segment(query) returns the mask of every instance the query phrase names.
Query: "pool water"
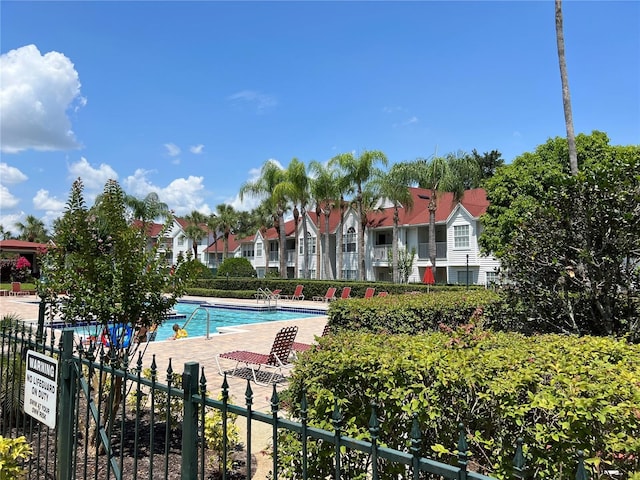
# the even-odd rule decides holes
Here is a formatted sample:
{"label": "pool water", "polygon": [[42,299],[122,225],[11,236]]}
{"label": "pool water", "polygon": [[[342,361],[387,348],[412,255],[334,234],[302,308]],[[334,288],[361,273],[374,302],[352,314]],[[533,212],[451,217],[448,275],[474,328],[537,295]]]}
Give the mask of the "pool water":
{"label": "pool water", "polygon": [[[326,312],[300,309],[296,311],[289,311],[280,309],[274,310],[246,307],[212,306],[197,303],[179,302],[174,306],[177,316],[168,318],[162,325],[157,328],[156,341],[166,340],[174,336],[173,325],[178,324],[181,328],[188,321],[186,328],[189,337],[205,336],[207,332],[207,312],[209,317],[209,334],[214,335],[218,333],[218,328],[227,327],[238,327],[242,325],[314,317],[326,315]],[[97,326],[79,326],[73,327],[79,336],[86,338],[92,335],[96,335]]]}

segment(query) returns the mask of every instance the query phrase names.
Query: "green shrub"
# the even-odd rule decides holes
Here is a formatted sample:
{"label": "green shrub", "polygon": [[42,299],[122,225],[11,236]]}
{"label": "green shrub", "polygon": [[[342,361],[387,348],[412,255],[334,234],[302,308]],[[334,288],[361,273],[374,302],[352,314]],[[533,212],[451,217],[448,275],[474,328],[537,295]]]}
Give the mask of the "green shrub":
{"label": "green shrub", "polygon": [[[524,438],[528,475],[532,478],[573,478],[576,466],[576,450],[587,451],[587,464],[596,472],[619,470],[625,478],[640,469],[640,346],[607,338],[589,337],[567,337],[551,335],[528,337],[511,333],[493,333],[461,326],[454,331],[417,335],[378,335],[360,332],[345,332],[321,338],[319,348],[301,355],[289,383],[284,402],[295,406],[304,387],[307,392],[309,423],[333,431],[332,416],[337,399],[345,422],[342,431],[348,435],[367,439],[372,401],[379,405],[377,415],[382,421],[378,442],[392,448],[408,451],[412,417],[415,413],[422,428],[421,456],[432,457],[436,454],[447,463],[455,463],[454,451],[460,422],[464,423],[473,469],[502,478],[511,477],[516,438]],[[310,478],[324,478],[331,473],[332,446],[313,444],[310,456]],[[299,471],[299,448],[293,434],[281,444],[283,461],[289,462],[290,470]],[[348,453],[344,456],[352,479],[367,471],[366,457]],[[398,475],[401,471],[384,464],[385,475]],[[289,470],[284,476],[290,478],[294,475]]]}
{"label": "green shrub", "polygon": [[240,258],[229,258],[225,259],[218,269],[217,276],[220,277],[224,277],[228,275],[230,277],[256,277],[256,272],[248,259],[242,257]]}
{"label": "green shrub", "polygon": [[483,289],[466,291],[442,291],[437,293],[393,295],[382,298],[364,299],[332,303],[329,309],[330,323],[337,328],[362,331],[412,334],[439,329],[440,324],[455,326],[468,323],[475,314],[484,324],[490,326],[498,322],[502,315],[502,302],[498,294],[490,290]]}
{"label": "green shrub", "polygon": [[24,435],[15,439],[5,438],[0,435],[0,480],[16,480],[24,477],[25,473],[24,469],[21,465],[22,461],[26,460],[33,452]]}

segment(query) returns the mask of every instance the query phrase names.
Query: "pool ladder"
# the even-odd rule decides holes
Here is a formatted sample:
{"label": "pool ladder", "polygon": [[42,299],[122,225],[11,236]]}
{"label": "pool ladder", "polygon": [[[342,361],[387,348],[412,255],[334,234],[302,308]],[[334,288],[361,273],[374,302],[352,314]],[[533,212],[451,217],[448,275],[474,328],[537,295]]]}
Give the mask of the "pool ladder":
{"label": "pool ladder", "polygon": [[189,317],[182,327],[182,329],[186,329],[187,326],[196,313],[200,310],[203,310],[206,314],[207,321],[206,326],[207,324],[206,331],[206,339],[210,339],[210,314],[208,308],[201,306],[200,306],[194,310]]}

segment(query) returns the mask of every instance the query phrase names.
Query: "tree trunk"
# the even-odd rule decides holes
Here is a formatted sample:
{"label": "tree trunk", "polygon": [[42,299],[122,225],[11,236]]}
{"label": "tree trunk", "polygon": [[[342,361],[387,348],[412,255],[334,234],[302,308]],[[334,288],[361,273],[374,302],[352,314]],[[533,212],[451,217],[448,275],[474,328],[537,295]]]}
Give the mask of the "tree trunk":
{"label": "tree trunk", "polygon": [[298,226],[300,214],[296,205],[293,210],[294,220],[294,250],[295,248],[294,257],[294,278],[299,278],[299,245]]}
{"label": "tree trunk", "polygon": [[435,198],[436,194],[436,190],[431,190],[431,198],[428,206],[429,214],[429,256],[432,268],[434,276],[436,272],[436,233],[435,231],[436,227],[435,222],[437,206]]}
{"label": "tree trunk", "polygon": [[303,278],[307,279],[309,276],[308,274],[309,268],[308,235],[307,216],[306,209],[303,205],[302,210],[303,234]]}
{"label": "tree trunk", "polygon": [[286,260],[286,237],[284,217],[284,210],[279,208],[278,212],[279,234],[279,253],[280,257],[279,261],[280,275],[281,278],[286,279],[287,277]]}
{"label": "tree trunk", "polygon": [[362,201],[362,196],[360,193],[358,196],[359,218],[358,246],[358,250],[357,254],[358,260],[358,279],[361,281],[366,281],[365,262],[365,256],[364,252],[365,244],[365,226],[366,220],[363,218],[364,216]]}
{"label": "tree trunk", "polygon": [[321,223],[322,209],[316,204],[316,220],[317,224],[316,249],[316,273],[315,278],[320,280],[321,276],[321,255],[322,251],[321,244]]}
{"label": "tree trunk", "polygon": [[325,240],[325,245],[323,249],[323,253],[325,270],[325,278],[330,280],[334,280],[333,270],[331,266],[330,258],[329,253],[329,240],[330,242],[329,233],[329,222],[331,210],[330,204],[325,211],[325,232],[323,236]]}
{"label": "tree trunk", "polygon": [[394,217],[392,239],[392,267],[393,283],[399,283],[398,258],[398,228],[399,218],[398,211],[398,207],[396,204],[394,211]]}
{"label": "tree trunk", "polygon": [[343,263],[344,254],[343,253],[343,229],[344,215],[343,208],[344,200],[341,195],[339,206],[339,214],[340,216],[338,225],[336,229],[336,279],[342,279]]}
{"label": "tree trunk", "polygon": [[555,19],[556,27],[557,47],[562,87],[562,95],[567,136],[569,155],[570,170],[572,175],[577,175],[578,171],[577,153],[574,129],[572,115],[572,111],[569,87],[565,53],[563,27],[562,0],[555,0]]}

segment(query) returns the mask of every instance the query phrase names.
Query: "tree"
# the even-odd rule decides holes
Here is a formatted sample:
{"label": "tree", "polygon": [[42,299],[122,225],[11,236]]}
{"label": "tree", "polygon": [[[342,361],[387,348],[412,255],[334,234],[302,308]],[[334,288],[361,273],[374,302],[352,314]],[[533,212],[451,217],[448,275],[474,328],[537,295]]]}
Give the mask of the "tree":
{"label": "tree", "polygon": [[[369,151],[365,150],[359,156],[355,156],[352,152],[340,154],[332,159],[332,164],[336,165],[341,169],[343,177],[349,180],[355,191],[355,204],[360,218],[362,219],[364,215],[363,207],[363,192],[367,183],[371,178],[377,163],[380,163],[385,166],[389,163],[383,152],[375,150]],[[359,243],[358,252],[358,280],[365,280],[366,270],[364,251],[365,240],[363,223],[360,221],[358,236]]]}
{"label": "tree", "polygon": [[216,212],[210,215],[207,222],[207,226],[214,236],[214,241],[217,242],[218,234],[217,232],[221,232],[221,236],[223,240],[224,247],[223,254],[223,260],[228,258],[229,250],[229,236],[233,233],[235,233],[239,219],[238,213],[231,205],[223,204],[219,204],[216,208]]}
{"label": "tree", "polygon": [[284,215],[287,209],[287,198],[283,189],[277,189],[278,185],[286,180],[286,175],[284,170],[273,160],[269,160],[262,166],[260,177],[254,181],[247,182],[241,186],[240,193],[241,201],[247,194],[262,198],[267,202],[277,222],[277,228],[279,236],[279,268],[281,278],[287,278],[286,261],[286,236],[284,219]]}
{"label": "tree", "polygon": [[[294,204],[294,208],[293,212],[294,218],[296,244],[295,253],[295,259],[296,277],[298,277],[299,251],[298,240],[298,227],[299,219],[301,216],[303,230],[302,234],[303,242],[303,278],[308,278],[308,267],[309,263],[308,252],[308,244],[307,240],[308,236],[307,211],[307,207],[310,201],[310,180],[307,174],[304,163],[294,158],[289,165],[287,172],[288,181],[293,188],[290,197]],[[301,206],[298,212],[297,205]]]}
{"label": "tree", "polygon": [[462,152],[448,154],[444,157],[434,157],[430,160],[422,159],[402,164],[404,178],[416,183],[421,187],[430,191],[428,198],[429,224],[429,255],[431,266],[434,272],[436,268],[436,249],[435,220],[439,197],[443,192],[453,192],[455,203],[460,201],[469,182],[475,182],[478,177],[478,165],[472,157]]}
{"label": "tree", "polygon": [[194,210],[190,214],[185,216],[184,218],[187,223],[185,230],[185,235],[192,243],[192,248],[195,261],[199,259],[198,254],[198,243],[208,234],[204,228],[207,221],[207,217],[199,211]]}
{"label": "tree", "polygon": [[[43,257],[42,272],[48,282],[38,284],[38,293],[43,300],[55,307],[64,322],[72,325],[79,321],[94,322],[96,335],[112,327],[121,327],[122,331],[149,327],[153,324],[161,324],[184,291],[184,278],[178,273],[170,275],[170,266],[164,263],[156,248],[145,249],[147,240],[144,232],[128,221],[123,191],[115,180],[108,181],[98,202],[90,210],[85,205],[82,181],[78,178],[73,184],[64,214],[56,225],[52,244]],[[136,347],[133,342],[125,343],[123,337],[112,337],[108,347],[101,343],[91,345],[91,349],[101,349],[107,361],[115,368],[126,368]],[[107,413],[102,417],[112,421],[122,397],[121,378],[113,380],[113,403],[106,405]],[[58,292],[68,292],[64,302],[58,302]],[[90,350],[96,355],[101,351]],[[96,400],[98,406],[104,404]]]}
{"label": "tree", "polygon": [[143,230],[147,231],[148,224],[159,218],[166,220],[170,219],[172,214],[167,204],[160,201],[158,194],[154,192],[151,192],[142,199],[140,199],[131,195],[125,195],[125,204],[131,211],[133,218],[141,222],[142,224]]}
{"label": "tree", "polygon": [[45,243],[48,239],[48,235],[44,223],[33,215],[26,215],[24,223],[18,222],[15,225],[19,232],[19,239],[31,242],[38,242]]}
{"label": "tree", "polygon": [[[320,267],[320,261],[317,261],[317,269],[319,274],[324,270],[326,279],[333,279],[334,276],[329,253],[329,228],[330,216],[335,204],[337,195],[336,183],[336,172],[326,164],[316,161],[312,161],[309,168],[312,173],[313,177],[311,184],[311,193],[315,203],[319,210],[317,212],[317,226],[318,238],[322,237],[322,248],[317,248],[318,258],[322,254],[324,269]],[[324,232],[321,234],[320,222],[321,216],[324,216],[325,222]],[[341,255],[340,250],[337,255]]]}
{"label": "tree", "polygon": [[392,242],[392,271],[394,284],[400,282],[402,269],[399,266],[398,236],[399,216],[399,210],[401,206],[407,211],[411,210],[413,206],[413,199],[410,193],[408,186],[411,181],[406,175],[406,169],[400,164],[394,164],[388,172],[384,172],[376,169],[372,183],[373,188],[376,188],[379,196],[386,199],[392,203],[394,208]]}
{"label": "tree", "polygon": [[635,148],[635,155],[620,154],[588,168],[583,167],[577,176],[566,176],[550,187],[523,219],[502,256],[502,269],[508,280],[507,298],[516,311],[520,312],[520,328],[526,331],[602,335],[625,335],[632,341],[640,342],[640,303],[637,298],[640,281],[640,192],[640,148]]}
{"label": "tree", "polygon": [[[486,213],[482,218],[483,230],[479,243],[485,255],[493,255],[500,258],[525,219],[545,195],[547,191],[570,173],[570,166],[566,161],[568,149],[567,139],[556,137],[537,147],[534,152],[527,152],[515,158],[513,162],[497,170],[495,175],[486,182],[487,197],[490,203]],[[576,143],[579,163],[589,169],[594,164],[612,158],[617,147],[611,147],[607,136],[604,132],[594,131],[590,135],[580,134],[576,137]]]}
{"label": "tree", "polygon": [[555,0],[555,18],[556,32],[557,48],[562,87],[562,95],[568,146],[569,150],[569,161],[571,174],[576,175],[578,171],[578,162],[575,136],[573,123],[571,102],[565,53],[565,49],[563,27],[562,0]]}
{"label": "tree", "polygon": [[11,239],[13,236],[11,231],[7,230],[4,229],[6,228],[2,225],[0,225],[0,236],[2,239],[3,240]]}
{"label": "tree", "polygon": [[495,174],[497,169],[504,165],[504,161],[500,152],[496,150],[492,150],[491,152],[484,152],[481,156],[476,149],[473,149],[471,154],[474,160],[477,162],[479,171],[479,181],[477,185],[473,185],[471,188],[482,186],[486,180],[490,178]]}

